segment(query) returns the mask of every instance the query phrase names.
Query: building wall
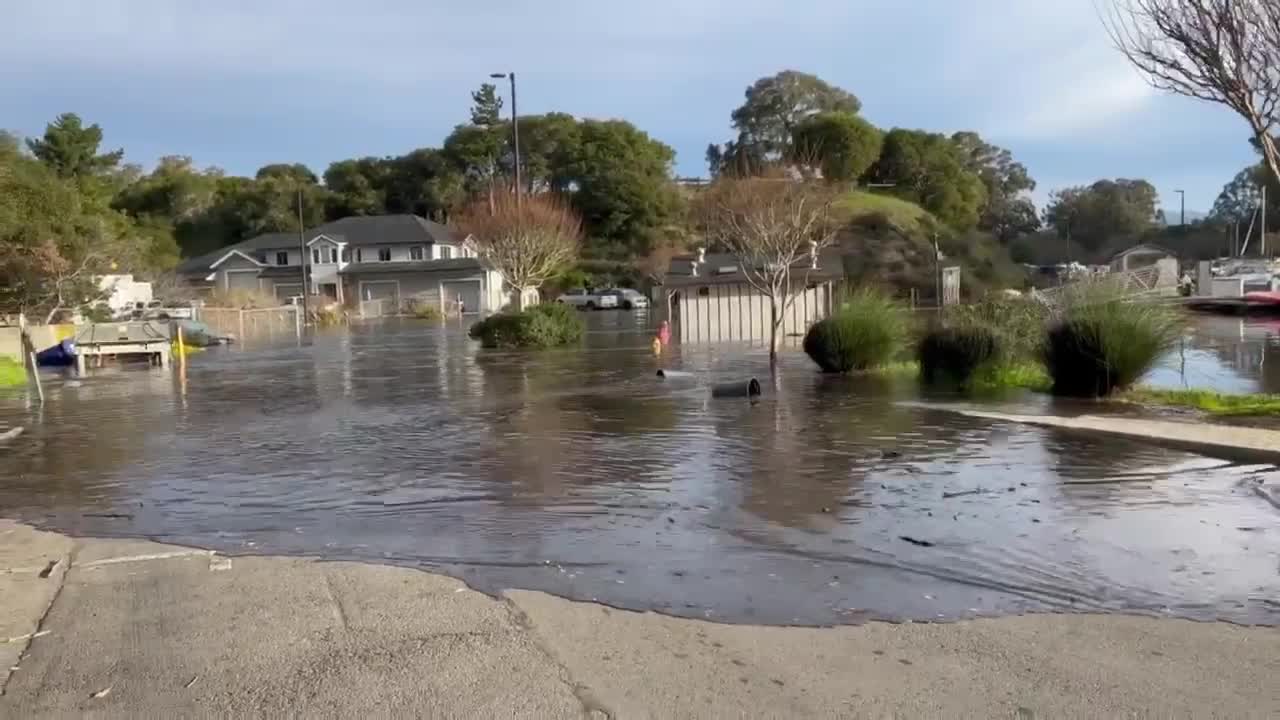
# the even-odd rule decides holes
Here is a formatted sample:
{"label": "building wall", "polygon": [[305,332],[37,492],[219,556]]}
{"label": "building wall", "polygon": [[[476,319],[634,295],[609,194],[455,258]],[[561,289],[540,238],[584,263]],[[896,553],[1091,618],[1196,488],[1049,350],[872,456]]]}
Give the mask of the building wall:
{"label": "building wall", "polygon": [[255,274],[261,271],[260,267],[239,256],[232,256],[216,268],[214,287],[220,291],[243,289],[260,291],[263,286]]}
{"label": "building wall", "polygon": [[[770,300],[745,283],[679,286],[665,288],[666,294],[679,293],[678,302],[672,299],[671,313],[675,335],[682,343],[757,342],[767,343],[770,336]],[[828,281],[799,293],[785,315],[781,332],[783,344],[798,346],[804,334],[811,325],[829,315],[832,299],[832,285]]]}
{"label": "building wall", "polygon": [[403,307],[411,298],[423,303],[439,307],[441,303],[441,292],[446,282],[452,285],[463,281],[474,282],[478,285],[476,297],[480,299],[481,308],[474,308],[468,299],[467,312],[494,312],[502,306],[501,288],[493,289],[501,281],[494,272],[475,269],[458,269],[456,270],[390,272],[367,273],[360,275],[347,275],[351,284],[347,287],[356,291],[355,303],[365,300],[369,289],[375,297],[380,296],[387,297],[388,283],[393,283],[398,301]]}

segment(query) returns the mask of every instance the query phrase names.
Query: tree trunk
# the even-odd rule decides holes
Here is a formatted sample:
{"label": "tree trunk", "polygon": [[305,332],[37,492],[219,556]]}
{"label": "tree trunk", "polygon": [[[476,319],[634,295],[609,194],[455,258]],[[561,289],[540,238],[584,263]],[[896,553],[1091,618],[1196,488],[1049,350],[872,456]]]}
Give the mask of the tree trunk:
{"label": "tree trunk", "polygon": [[771,372],[776,371],[779,343],[779,331],[781,323],[777,307],[777,301],[776,296],[770,296],[770,303],[771,318],[770,329],[770,350],[769,355]]}
{"label": "tree trunk", "polygon": [[522,285],[521,287],[517,287],[516,308],[518,312],[523,312],[525,309],[525,289]]}

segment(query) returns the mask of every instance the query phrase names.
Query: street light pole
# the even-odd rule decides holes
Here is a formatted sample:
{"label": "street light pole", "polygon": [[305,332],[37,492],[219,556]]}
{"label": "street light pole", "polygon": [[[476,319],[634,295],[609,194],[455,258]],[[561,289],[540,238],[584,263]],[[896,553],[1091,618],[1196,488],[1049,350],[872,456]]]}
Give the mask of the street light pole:
{"label": "street light pole", "polygon": [[517,207],[521,202],[522,192],[520,146],[519,141],[516,84],[516,75],[513,71],[506,73],[491,73],[490,77],[496,79],[508,78],[510,82],[514,160],[514,176],[516,192]]}
{"label": "street light pole", "polygon": [[302,277],[302,311],[303,317],[301,325],[306,326],[309,320],[308,307],[307,264],[307,252],[303,214],[303,193],[300,185],[297,190],[298,212],[298,220],[299,226],[298,233],[300,253],[300,269]]}
{"label": "street light pole", "polygon": [[1180,189],[1174,191],[1180,195],[1180,226],[1185,227],[1186,223],[1185,208],[1185,191]]}

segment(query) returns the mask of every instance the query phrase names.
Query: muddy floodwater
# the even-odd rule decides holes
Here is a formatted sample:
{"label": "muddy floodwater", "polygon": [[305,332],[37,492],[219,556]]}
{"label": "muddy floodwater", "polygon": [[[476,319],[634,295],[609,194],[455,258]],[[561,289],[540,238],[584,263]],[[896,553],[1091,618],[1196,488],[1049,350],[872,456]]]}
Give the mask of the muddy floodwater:
{"label": "muddy floodwater", "polygon": [[[22,438],[0,449],[0,514],[75,534],[141,536],[235,553],[284,553],[396,563],[453,574],[485,592],[518,586],[616,606],[733,622],[823,624],[885,619],[943,619],[1031,611],[1119,611],[1272,624],[1280,622],[1280,512],[1251,492],[1250,482],[1276,472],[1127,442],[980,420],[900,401],[922,399],[911,383],[820,376],[801,353],[788,353],[761,401],[710,398],[709,384],[768,374],[761,350],[734,346],[678,349],[660,362],[653,358],[642,314],[594,313],[584,349],[532,354],[480,351],[460,327],[396,321],[323,332],[306,342],[214,349],[193,358],[183,386],[173,371],[107,368],[81,381],[49,375],[44,410],[27,409],[21,396],[0,400],[0,422],[29,426]],[[1274,387],[1280,352],[1265,328],[1242,340],[1236,320],[1195,340],[1190,370],[1229,388]],[[1189,373],[1182,358],[1162,365],[1156,381],[1175,385]],[[659,365],[690,372],[688,377],[656,379]]]}

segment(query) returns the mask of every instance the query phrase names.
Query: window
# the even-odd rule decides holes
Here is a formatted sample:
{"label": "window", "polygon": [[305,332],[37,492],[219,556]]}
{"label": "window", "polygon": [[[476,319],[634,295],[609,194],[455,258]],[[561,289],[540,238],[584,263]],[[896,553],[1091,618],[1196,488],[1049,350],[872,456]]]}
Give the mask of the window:
{"label": "window", "polygon": [[362,262],[362,253],[361,249],[357,248],[356,251],[356,262]]}
{"label": "window", "polygon": [[410,248],[410,259],[416,261],[420,261],[424,259],[424,249],[420,246],[414,246]]}
{"label": "window", "polygon": [[312,262],[315,264],[319,264],[321,260],[320,259],[320,250],[317,248],[312,248]]}
{"label": "window", "polygon": [[345,247],[340,250],[341,262],[345,263],[350,262],[350,249]]}
{"label": "window", "polygon": [[441,259],[451,259],[453,256],[453,248],[450,246],[440,246],[440,255]]}
{"label": "window", "polygon": [[288,265],[288,255],[287,251],[278,251],[276,254],[276,265]]}
{"label": "window", "polygon": [[389,262],[391,259],[391,248],[378,248],[378,262]]}
{"label": "window", "polygon": [[256,261],[265,265],[266,259],[265,253],[259,252],[261,253],[255,253],[254,257]]}

